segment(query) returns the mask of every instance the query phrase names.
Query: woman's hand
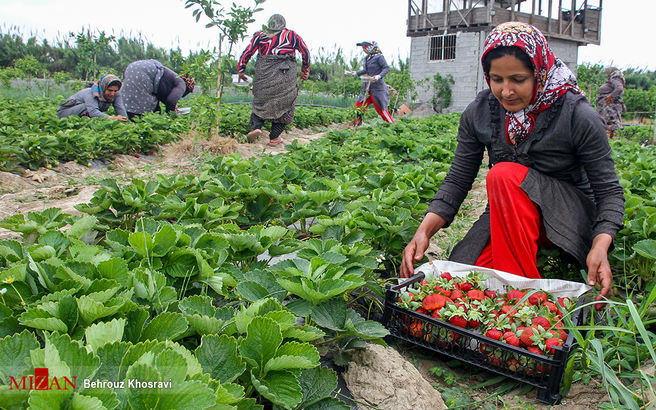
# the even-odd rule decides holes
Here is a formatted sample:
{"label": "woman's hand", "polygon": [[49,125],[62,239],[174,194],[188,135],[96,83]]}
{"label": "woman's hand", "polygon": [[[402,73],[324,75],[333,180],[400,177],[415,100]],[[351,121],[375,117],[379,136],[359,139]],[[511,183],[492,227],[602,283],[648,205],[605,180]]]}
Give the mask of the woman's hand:
{"label": "woman's hand", "polygon": [[246,74],[243,72],[239,72],[238,75],[239,81],[247,82],[248,80]]}
{"label": "woman's hand", "polygon": [[605,97],[606,102],[609,104],[613,103],[614,101],[613,97],[610,95],[609,95]]}
{"label": "woman's hand", "polygon": [[428,246],[430,238],[418,231],[415,234],[412,239],[403,251],[403,256],[400,271],[400,278],[410,278],[414,273],[414,264],[423,258],[425,252]]}
{"label": "woman's hand", "polygon": [[118,120],[122,122],[126,122],[127,121],[127,117],[121,115],[118,115],[114,116],[108,116],[108,118],[114,120]]}
{"label": "woman's hand", "polygon": [[305,72],[301,72],[301,78],[303,81],[308,80],[309,76],[309,71]]}
{"label": "woman's hand", "polygon": [[414,273],[414,264],[423,258],[425,252],[428,247],[430,239],[440,228],[446,224],[446,220],[438,214],[428,212],[412,239],[403,251],[403,257],[400,269],[400,278],[410,278]]}
{"label": "woman's hand", "polygon": [[[592,246],[586,260],[588,268],[588,284],[591,286],[600,285],[600,293],[594,300],[601,300],[607,297],[610,293],[612,285],[612,274],[608,258],[608,250],[612,241],[612,237],[608,234],[598,234],[593,240]],[[601,308],[602,303],[596,305],[597,310]]]}

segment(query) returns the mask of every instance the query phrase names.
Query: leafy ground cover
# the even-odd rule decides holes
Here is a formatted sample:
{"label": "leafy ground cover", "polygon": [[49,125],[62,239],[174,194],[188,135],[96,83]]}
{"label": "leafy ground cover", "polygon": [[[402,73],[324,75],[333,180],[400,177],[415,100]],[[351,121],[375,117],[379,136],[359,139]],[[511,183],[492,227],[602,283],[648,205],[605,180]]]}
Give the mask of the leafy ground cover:
{"label": "leafy ground cover", "polygon": [[[133,155],[154,152],[159,146],[178,140],[181,136],[192,131],[207,132],[214,122],[204,108],[207,95],[185,101],[192,107],[192,115],[169,115],[147,114],[134,122],[123,123],[116,121],[92,119],[85,117],[77,117],[58,120],[56,113],[58,103],[56,99],[34,98],[16,99],[12,98],[0,99],[0,170],[6,171],[27,168],[34,170],[40,167],[51,167],[67,161],[73,161],[86,165],[95,159],[108,160],[119,154]],[[303,128],[348,122],[353,113],[349,109],[298,107],[293,126]],[[249,130],[250,106],[224,104],[222,112],[220,135],[243,139]]]}
{"label": "leafy ground cover", "polygon": [[[452,157],[458,115],[450,115],[347,130],[336,130],[309,145],[289,144],[287,154],[246,159],[236,155],[217,157],[200,166],[199,173],[135,178],[127,184],[105,179],[90,201],[77,207],[84,215],[74,217],[53,209],[5,218],[0,225],[23,235],[20,240],[0,240],[0,352],[19,352],[0,356],[0,381],[11,405],[40,407],[101,405],[108,408],[174,408],[165,394],[188,407],[244,407],[271,405],[290,408],[345,407],[329,395],[337,386],[334,372],[319,366],[319,357],[330,350],[338,364],[348,364],[349,353],[369,340],[381,343],[387,331],[354,304],[353,297],[376,311],[376,298],[368,299],[362,288],[382,295],[383,275],[395,276],[400,252],[415,230],[434,191],[444,177]],[[578,329],[579,349],[570,357],[572,381],[603,384],[611,404],[637,408],[649,403],[651,373],[644,373],[644,363],[654,359],[651,307],[654,301],[653,262],[639,244],[654,233],[633,230],[631,214],[617,242],[627,242],[629,261],[614,260],[615,272],[625,272],[624,265],[634,262],[644,281],[622,282],[635,291],[614,299],[603,322]],[[49,367],[53,376],[117,382],[128,378],[175,382],[175,389],[153,391],[104,385],[79,389],[52,396],[36,391],[9,394],[10,380],[33,374],[36,367]],[[618,158],[625,154],[627,162],[617,161],[623,181],[650,181],[633,175],[638,158],[649,152],[630,141],[614,142]],[[645,201],[653,201],[651,187],[632,182],[626,191]],[[635,210],[647,212],[652,202],[640,202]],[[453,404],[469,403],[460,396]]]}

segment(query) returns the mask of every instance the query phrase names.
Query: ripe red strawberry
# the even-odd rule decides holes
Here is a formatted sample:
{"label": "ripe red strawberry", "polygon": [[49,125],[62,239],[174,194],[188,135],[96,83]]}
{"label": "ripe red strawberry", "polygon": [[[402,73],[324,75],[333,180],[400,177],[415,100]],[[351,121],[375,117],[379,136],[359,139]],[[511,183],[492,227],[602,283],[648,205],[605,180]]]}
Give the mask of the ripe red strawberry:
{"label": "ripe red strawberry", "polygon": [[427,310],[421,307],[420,307],[415,310],[419,313],[426,315],[428,314]]}
{"label": "ripe red strawberry", "polygon": [[462,292],[466,292],[465,293],[473,289],[473,285],[471,283],[467,282],[462,282],[459,284],[459,288]]}
{"label": "ripe red strawberry", "polygon": [[545,329],[547,329],[551,327],[551,325],[548,319],[544,317],[540,316],[537,316],[532,319],[531,323],[532,325],[541,326]]}
{"label": "ripe red strawberry", "polygon": [[505,342],[513,346],[514,346],[518,347],[520,344],[520,340],[515,333],[510,331],[511,332],[506,332],[503,334],[503,338]]}
{"label": "ripe red strawberry", "polygon": [[442,307],[446,304],[446,299],[443,295],[439,294],[432,294],[427,296],[426,296],[422,302],[422,307],[427,310],[434,310]]}
{"label": "ripe red strawberry", "polygon": [[484,295],[489,298],[493,299],[497,297],[497,293],[494,291],[489,289],[484,291]]}
{"label": "ripe red strawberry", "polygon": [[508,305],[504,305],[503,307],[502,305],[501,312],[502,314],[506,314],[509,316],[513,316],[516,314],[517,310],[515,307],[516,306]]}
{"label": "ripe red strawberry", "polygon": [[423,324],[419,321],[416,320],[411,323],[409,333],[414,337],[420,338],[423,334],[422,330],[423,326]]}
{"label": "ripe red strawberry", "polygon": [[484,299],[485,295],[483,291],[475,289],[474,289],[467,291],[467,297],[471,300],[475,300],[480,301]]}
{"label": "ripe red strawberry", "polygon": [[451,292],[450,298],[455,301],[455,300],[460,299],[464,296],[463,292],[460,290],[456,289]]}
{"label": "ripe red strawberry", "polygon": [[476,309],[470,309],[467,314],[469,327],[474,328],[474,329],[479,327],[483,319],[483,315],[481,311]]}
{"label": "ripe red strawberry", "polygon": [[533,353],[543,355],[544,353],[539,347],[535,346],[529,346],[528,345],[527,350]]}
{"label": "ripe red strawberry", "polygon": [[524,298],[525,293],[519,290],[515,289],[512,289],[508,291],[507,296],[507,300],[520,300],[523,296]]}
{"label": "ripe red strawberry", "polygon": [[445,272],[440,275],[440,276],[442,279],[446,279],[447,281],[451,281],[453,279],[451,274],[449,273],[451,272]]}
{"label": "ripe red strawberry", "polygon": [[547,301],[548,299],[547,295],[543,292],[536,292],[529,296],[528,300],[531,305],[540,305]]}
{"label": "ripe red strawberry", "polygon": [[436,286],[434,290],[439,293],[443,294],[444,296],[448,298],[451,294],[451,290],[446,289],[440,286]]}
{"label": "ripe red strawberry", "polygon": [[489,329],[485,334],[485,336],[495,340],[501,340],[502,336],[503,338],[503,334],[500,330],[496,329],[492,328],[494,329]]}
{"label": "ripe red strawberry", "polygon": [[431,315],[434,318],[440,318],[440,314],[441,308],[437,308],[439,309],[435,309]]}
{"label": "ripe red strawberry", "polygon": [[468,327],[467,326],[468,322],[463,316],[455,315],[457,316],[452,316],[449,320],[449,321],[452,325],[464,328]]}
{"label": "ripe red strawberry", "polygon": [[561,315],[562,317],[562,313],[555,303],[547,301],[548,302],[544,302],[544,306],[546,306],[549,310],[550,313],[553,314]]}
{"label": "ripe red strawberry", "polygon": [[135,153],[135,157],[138,158],[140,158],[140,154],[139,153]]}
{"label": "ripe red strawberry", "polygon": [[528,327],[523,330],[520,336],[520,340],[522,344],[528,347],[534,346],[535,345],[535,341],[533,339],[534,334],[538,334],[536,329],[532,327]]}
{"label": "ripe red strawberry", "polygon": [[566,332],[562,329],[557,329],[558,333],[558,337],[563,341],[563,343],[566,341],[568,336]]}

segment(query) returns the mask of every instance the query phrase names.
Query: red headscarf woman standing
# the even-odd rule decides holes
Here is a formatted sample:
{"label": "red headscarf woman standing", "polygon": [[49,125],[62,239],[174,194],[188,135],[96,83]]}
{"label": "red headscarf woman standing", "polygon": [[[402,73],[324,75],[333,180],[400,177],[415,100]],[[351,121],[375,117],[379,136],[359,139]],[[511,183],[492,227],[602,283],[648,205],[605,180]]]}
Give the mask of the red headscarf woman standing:
{"label": "red headscarf woman standing", "polygon": [[601,296],[607,296],[613,280],[607,254],[614,237],[622,226],[624,207],[623,190],[618,181],[603,121],[578,89],[574,75],[553,53],[541,32],[534,27],[524,23],[510,22],[497,26],[487,37],[481,64],[490,89],[481,92],[462,114],[458,135],[458,144],[450,170],[428,208],[425,218],[403,253],[401,277],[409,277],[414,271],[413,264],[422,258],[431,237],[440,229],[450,225],[473,183],[482,162],[484,151],[488,151],[490,168],[486,178],[488,205],[484,213],[450,255],[452,261],[492,268],[531,278],[540,278],[536,263],[537,246],[554,246],[573,257],[581,267],[587,267],[589,284],[601,284]]}

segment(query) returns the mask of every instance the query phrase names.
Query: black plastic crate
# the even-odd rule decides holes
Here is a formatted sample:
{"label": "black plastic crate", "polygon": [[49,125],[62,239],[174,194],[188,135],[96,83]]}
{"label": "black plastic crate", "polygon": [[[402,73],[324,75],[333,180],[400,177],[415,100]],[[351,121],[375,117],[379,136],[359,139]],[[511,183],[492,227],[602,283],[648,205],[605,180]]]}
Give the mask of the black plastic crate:
{"label": "black plastic crate", "polygon": [[[570,334],[562,347],[554,347],[555,353],[549,356],[536,354],[524,349],[491,339],[478,332],[455,326],[449,323],[402,307],[396,304],[401,292],[410,285],[424,279],[424,274],[420,273],[396,286],[387,285],[384,305],[383,324],[394,337],[501,375],[532,385],[538,389],[538,400],[548,404],[557,404],[561,401],[560,389],[569,354],[574,342],[574,336]],[[578,325],[582,319],[582,308],[575,312],[572,318],[573,324]]]}

